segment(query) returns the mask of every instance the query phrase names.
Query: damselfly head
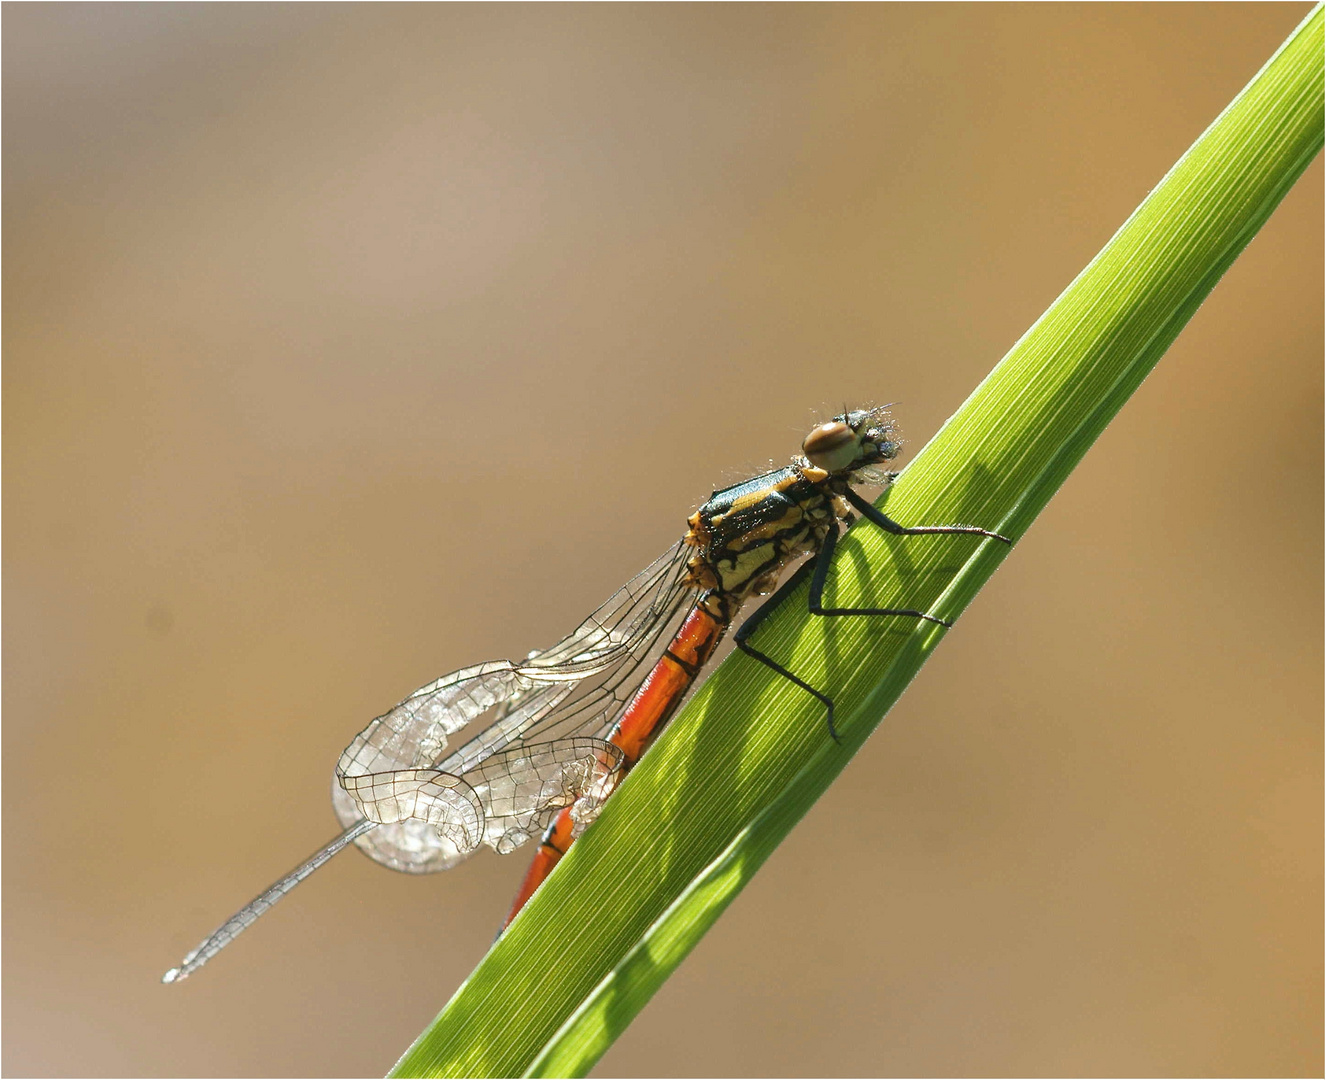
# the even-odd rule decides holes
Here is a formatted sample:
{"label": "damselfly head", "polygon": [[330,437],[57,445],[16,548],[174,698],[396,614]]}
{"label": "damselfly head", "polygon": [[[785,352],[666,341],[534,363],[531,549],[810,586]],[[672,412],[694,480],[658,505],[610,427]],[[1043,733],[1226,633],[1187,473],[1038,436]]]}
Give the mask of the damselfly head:
{"label": "damselfly head", "polygon": [[892,426],[883,406],[875,409],[849,411],[817,427],[804,440],[802,450],[807,461],[812,465],[833,474],[845,473],[896,457],[901,445],[891,438]]}

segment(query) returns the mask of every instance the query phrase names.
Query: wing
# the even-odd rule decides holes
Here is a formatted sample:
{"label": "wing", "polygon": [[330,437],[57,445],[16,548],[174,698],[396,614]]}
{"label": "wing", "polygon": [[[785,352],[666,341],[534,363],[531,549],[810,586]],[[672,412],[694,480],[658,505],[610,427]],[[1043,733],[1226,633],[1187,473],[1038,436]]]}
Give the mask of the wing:
{"label": "wing", "polygon": [[[345,831],[231,917],[163,977],[164,982],[180,981],[198,970],[293,888],[351,842],[384,866],[420,874],[456,865],[484,842],[503,854],[521,845],[564,807],[576,805],[593,815],[619,779],[623,752],[602,738],[668,641],[688,606],[687,548],[680,542],[630,581],[561,642],[520,662],[494,661],[461,670],[430,683],[369,724],[341,755],[333,780],[333,804]],[[492,709],[495,720],[446,757],[447,738]]]}
{"label": "wing", "polygon": [[[616,782],[621,754],[602,738],[670,638],[686,609],[693,589],[687,582],[687,549],[681,541],[624,586],[559,643],[520,662],[494,661],[460,670],[423,687],[371,723],[350,743],[338,762],[333,789],[333,806],[347,831],[366,819],[379,825],[354,839],[360,849],[382,864],[404,872],[425,873],[450,868],[485,843],[502,852],[513,850],[557,811],[583,797],[601,801]],[[492,709],[496,720],[447,756],[447,736]]]}
{"label": "wing", "polygon": [[[351,842],[373,844],[368,853],[395,869],[421,873],[457,863],[485,841],[502,853],[513,851],[541,829],[563,808],[579,802],[593,813],[614,788],[624,755],[619,748],[594,737],[575,737],[542,743],[522,743],[489,756],[463,778],[434,769],[402,770],[353,779],[354,798],[333,786],[351,806],[365,805],[374,817],[361,819],[242,908],[163,976],[163,983],[179,982],[196,972],[295,887]],[[388,840],[413,836],[405,828],[427,829],[433,840],[426,847],[395,849]],[[409,860],[416,853],[422,853],[423,862]]]}
{"label": "wing", "polygon": [[343,780],[345,794],[357,813],[378,827],[356,839],[357,844],[379,862],[398,870],[417,873],[446,869],[457,864],[485,843],[504,854],[514,850],[546,826],[556,813],[584,798],[588,806],[596,806],[610,794],[617,781],[624,756],[619,748],[597,737],[581,736],[545,742],[520,742],[489,756],[463,776],[434,769],[407,769],[348,777]]}

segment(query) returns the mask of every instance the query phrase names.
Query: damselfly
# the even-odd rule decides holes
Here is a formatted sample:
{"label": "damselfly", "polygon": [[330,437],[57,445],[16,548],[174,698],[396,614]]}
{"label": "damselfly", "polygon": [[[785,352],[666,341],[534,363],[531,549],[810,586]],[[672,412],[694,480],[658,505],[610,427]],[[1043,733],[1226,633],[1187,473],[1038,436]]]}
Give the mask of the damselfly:
{"label": "damselfly", "polygon": [[[876,468],[900,452],[886,407],[846,412],[812,430],[792,464],[716,492],[688,521],[688,533],[558,643],[519,662],[500,660],[465,668],[430,683],[372,722],[348,746],[335,768],[332,803],[345,831],[235,914],[162,978],[176,982],[198,970],[291,889],[351,842],[382,865],[413,874],[452,868],[485,843],[500,853],[512,852],[544,829],[539,849],[507,917],[508,924],[586,827],[675,711],[747,599],[773,591],[782,572],[801,555],[814,555],[733,636],[737,647],[825,704],[828,734],[837,740],[833,699],[754,647],[748,639],[780,599],[810,574],[809,611],[822,616],[897,616],[950,624],[926,612],[904,608],[825,608],[821,598],[840,529],[858,514],[895,535],[956,534],[1012,542],[998,533],[967,525],[903,527],[855,492],[854,484],[889,485],[897,474]],[[448,737],[487,714],[492,722],[449,754]]]}

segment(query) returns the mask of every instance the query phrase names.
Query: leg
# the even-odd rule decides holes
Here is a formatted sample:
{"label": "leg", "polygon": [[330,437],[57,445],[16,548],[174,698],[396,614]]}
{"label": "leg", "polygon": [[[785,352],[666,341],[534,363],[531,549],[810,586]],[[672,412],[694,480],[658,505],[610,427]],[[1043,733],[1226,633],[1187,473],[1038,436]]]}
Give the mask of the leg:
{"label": "leg", "polygon": [[852,488],[847,488],[846,499],[865,517],[878,526],[895,535],[958,534],[979,535],[1011,544],[1012,540],[1005,536],[973,526],[960,525],[904,527],[886,516]]}
{"label": "leg", "polygon": [[796,588],[818,562],[818,557],[806,562],[767,600],[750,616],[743,622],[734,635],[734,643],[741,650],[812,695],[825,705],[827,712],[827,724],[830,735],[836,743],[841,741],[834,724],[834,703],[831,698],[817,690],[769,657],[750,645],[747,640],[770,613],[781,603],[785,596]]}
{"label": "leg", "polygon": [[865,608],[823,608],[822,603],[822,592],[826,582],[829,568],[839,535],[839,528],[836,521],[827,532],[820,550],[814,561],[814,575],[811,583],[808,601],[810,614],[827,616],[868,615],[886,615],[912,617],[934,622],[949,628],[952,624],[935,616],[913,609]]}
{"label": "leg", "polygon": [[839,527],[836,522],[831,525],[816,556],[805,564],[768,600],[740,626],[733,638],[737,647],[812,695],[825,705],[827,713],[826,719],[831,737],[836,741],[841,741],[835,726],[833,700],[748,643],[748,639],[773,609],[813,570],[808,605],[811,614],[826,616],[866,615],[885,615],[911,617],[934,622],[947,627],[951,623],[915,609],[863,608],[823,608],[822,593],[839,535]]}

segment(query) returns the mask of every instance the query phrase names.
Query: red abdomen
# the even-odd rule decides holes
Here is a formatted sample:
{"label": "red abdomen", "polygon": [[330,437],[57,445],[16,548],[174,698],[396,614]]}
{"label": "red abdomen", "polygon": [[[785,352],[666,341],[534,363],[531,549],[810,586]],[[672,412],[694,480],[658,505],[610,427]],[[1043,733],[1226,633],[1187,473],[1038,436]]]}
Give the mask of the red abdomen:
{"label": "red abdomen", "polygon": [[[608,741],[619,747],[625,755],[623,771],[629,770],[670,718],[730,625],[733,614],[726,603],[719,605],[724,614],[716,615],[707,610],[703,598],[690,612],[663,654],[644,680],[607,737]],[[572,812],[568,808],[561,811],[547,830],[503,925],[508,925],[549,874],[574,841]]]}

